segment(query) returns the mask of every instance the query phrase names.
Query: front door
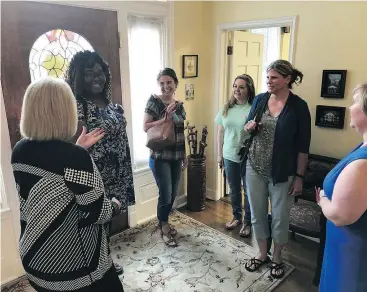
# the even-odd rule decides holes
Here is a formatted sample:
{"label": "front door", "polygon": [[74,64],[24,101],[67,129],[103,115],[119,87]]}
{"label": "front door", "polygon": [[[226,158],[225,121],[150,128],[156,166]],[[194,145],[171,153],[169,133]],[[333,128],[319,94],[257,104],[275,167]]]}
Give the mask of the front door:
{"label": "front door", "polygon": [[[47,72],[51,75],[60,77],[63,73],[65,60],[63,56],[57,53],[56,46],[60,52],[60,47],[66,55],[70,56],[81,50],[92,49],[97,52],[109,63],[112,76],[112,98],[114,103],[122,104],[119,51],[117,12],[111,11],[32,2],[27,1],[3,2],[1,4],[1,69],[3,94],[12,148],[20,138],[19,123],[24,92],[32,80]],[[127,212],[116,218],[114,223],[115,231],[126,229],[128,225]]]}

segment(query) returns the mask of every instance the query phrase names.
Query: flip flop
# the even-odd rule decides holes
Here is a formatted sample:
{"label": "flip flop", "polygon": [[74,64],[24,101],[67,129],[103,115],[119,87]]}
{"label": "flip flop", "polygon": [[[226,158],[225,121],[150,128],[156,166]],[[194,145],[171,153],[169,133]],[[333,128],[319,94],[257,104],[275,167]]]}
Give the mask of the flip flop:
{"label": "flip flop", "polygon": [[246,238],[250,237],[252,233],[251,226],[246,224],[247,223],[244,223],[241,228],[241,229],[239,233],[240,236]]}

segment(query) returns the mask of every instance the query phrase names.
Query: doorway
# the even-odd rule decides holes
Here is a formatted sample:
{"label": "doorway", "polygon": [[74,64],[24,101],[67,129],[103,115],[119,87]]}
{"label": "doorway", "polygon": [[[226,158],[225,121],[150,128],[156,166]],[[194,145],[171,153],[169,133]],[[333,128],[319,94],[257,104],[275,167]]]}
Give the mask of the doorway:
{"label": "doorway", "polygon": [[[118,31],[117,11],[112,11],[33,2],[24,1],[16,2],[5,1],[1,3],[1,16],[2,20],[1,31],[1,66],[3,95],[8,124],[11,147],[20,139],[19,125],[23,96],[28,85],[34,80],[40,77],[49,76],[62,78],[68,63],[74,54],[83,50],[93,50],[99,52],[109,64],[112,77],[112,102],[122,104]],[[120,231],[128,228],[128,213],[124,212],[113,220],[114,231]]]}
{"label": "doorway", "polygon": [[[266,69],[269,64],[277,59],[285,59],[292,63],[294,59],[294,48],[297,17],[292,16],[273,19],[234,23],[226,23],[220,24],[217,31],[216,58],[217,62],[216,67],[216,101],[214,107],[214,117],[231,95],[233,81],[237,75],[248,74],[254,79],[256,94],[266,91]],[[218,170],[216,173],[216,199],[222,199],[229,202],[229,189],[224,178],[224,171]],[[214,162],[217,158],[217,131],[214,131]],[[215,124],[214,129],[218,129]]]}

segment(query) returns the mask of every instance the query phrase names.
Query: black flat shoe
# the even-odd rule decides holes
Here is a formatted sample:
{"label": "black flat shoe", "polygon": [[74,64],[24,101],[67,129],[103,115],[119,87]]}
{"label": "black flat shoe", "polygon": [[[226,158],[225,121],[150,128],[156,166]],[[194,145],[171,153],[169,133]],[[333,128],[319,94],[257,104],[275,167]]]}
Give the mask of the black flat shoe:
{"label": "black flat shoe", "polygon": [[114,264],[115,268],[117,273],[119,276],[123,274],[124,273],[123,266],[119,264],[115,263]]}

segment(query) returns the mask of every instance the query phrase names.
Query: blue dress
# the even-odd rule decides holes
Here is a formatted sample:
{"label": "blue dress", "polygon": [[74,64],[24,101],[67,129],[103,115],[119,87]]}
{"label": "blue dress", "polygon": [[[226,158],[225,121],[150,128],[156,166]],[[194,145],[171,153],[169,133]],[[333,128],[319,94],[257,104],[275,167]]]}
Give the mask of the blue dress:
{"label": "blue dress", "polygon": [[[326,239],[321,278],[320,287],[320,292],[363,292],[367,291],[367,211],[355,223],[346,226],[338,227],[328,220],[326,230]],[[326,196],[331,200],[335,183],[342,170],[350,163],[359,159],[367,159],[367,147],[361,147],[361,144],[340,161],[330,173],[326,176],[323,186]],[[366,183],[366,191],[367,189],[367,181]]]}

